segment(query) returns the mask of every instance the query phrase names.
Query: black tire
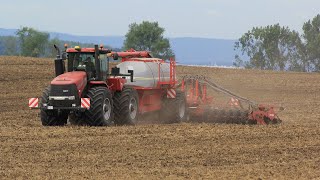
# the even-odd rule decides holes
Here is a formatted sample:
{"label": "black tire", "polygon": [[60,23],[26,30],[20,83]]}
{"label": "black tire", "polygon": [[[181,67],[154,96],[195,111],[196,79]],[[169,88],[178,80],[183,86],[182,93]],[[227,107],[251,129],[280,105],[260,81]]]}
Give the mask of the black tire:
{"label": "black tire", "polygon": [[247,111],[241,111],[241,121],[243,125],[248,125],[249,124],[249,120],[248,115],[249,117],[249,112]]}
{"label": "black tire", "polygon": [[275,119],[272,121],[274,125],[275,124],[281,124],[282,122],[282,120],[278,118],[276,119]]}
{"label": "black tire", "polygon": [[117,125],[135,125],[138,123],[139,111],[139,97],[137,92],[134,88],[130,87],[126,87],[125,86],[121,92],[115,92],[113,100],[114,100],[114,123]]}
{"label": "black tire", "polygon": [[85,112],[82,117],[73,119],[70,122],[73,124],[79,125],[98,126],[111,126],[113,122],[113,103],[112,96],[110,90],[105,87],[94,87],[88,90],[88,92],[87,97],[90,98],[90,109],[85,111]]}
{"label": "black tire", "polygon": [[220,121],[219,114],[219,110],[217,109],[213,109],[207,108],[204,114],[205,114],[206,117],[205,122],[212,123],[219,123]]}
{"label": "black tire", "polygon": [[[47,110],[41,109],[40,113],[41,121],[43,126],[63,126],[67,124],[68,115],[69,113],[68,111],[56,110]],[[43,104],[48,104],[49,100],[49,96],[51,88],[49,85],[43,92],[43,94],[40,100],[40,107],[43,107]]]}
{"label": "black tire", "polygon": [[221,109],[219,112],[219,122],[224,124],[228,123],[226,121],[226,110],[225,109]]}
{"label": "black tire", "polygon": [[162,108],[160,112],[160,115],[161,121],[164,121],[168,123],[179,123],[187,120],[187,110],[185,94],[184,93],[180,91],[176,91],[176,98],[172,99],[165,98],[163,101]]}

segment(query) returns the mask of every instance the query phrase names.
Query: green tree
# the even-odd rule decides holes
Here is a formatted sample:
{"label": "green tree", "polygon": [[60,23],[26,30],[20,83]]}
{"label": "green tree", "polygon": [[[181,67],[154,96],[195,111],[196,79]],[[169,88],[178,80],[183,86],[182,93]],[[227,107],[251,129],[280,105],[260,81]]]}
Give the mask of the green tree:
{"label": "green tree", "polygon": [[6,36],[8,37],[4,37],[5,48],[4,49],[4,54],[7,55],[11,56],[19,54],[17,52],[18,45],[17,38],[13,36]]}
{"label": "green tree", "polygon": [[46,47],[49,40],[49,34],[47,33],[38,31],[32,28],[27,27],[23,27],[17,31],[16,34],[18,37],[20,41],[21,45],[21,55],[25,56],[29,56],[36,57],[45,56]]}
{"label": "green tree", "polygon": [[[282,27],[278,24],[264,27],[255,27],[250,31],[244,34],[235,44],[235,50],[240,50],[242,53],[242,55],[246,55],[249,59],[248,61],[241,60],[239,55],[237,55],[235,60],[234,65],[239,66],[244,66],[247,68],[270,69],[271,70],[284,70],[288,66],[290,66],[290,60],[298,57],[298,48],[301,44],[301,40],[299,35],[296,31],[292,31],[287,27]],[[295,63],[296,66],[296,60]]]}
{"label": "green tree", "polygon": [[151,22],[145,21],[140,24],[134,23],[129,25],[129,30],[125,37],[126,37],[124,44],[124,49],[128,49],[132,48],[136,50],[142,50],[151,51],[154,56],[157,57],[164,59],[169,59],[169,58],[174,56],[174,54],[170,47],[170,43],[168,39],[163,37],[163,33],[165,32],[164,28],[160,27],[159,26],[158,22]]}
{"label": "green tree", "polygon": [[56,57],[57,53],[54,47],[54,45],[56,45],[60,47],[64,46],[63,45],[63,43],[57,38],[53,38],[55,39],[51,39],[48,43],[47,48],[47,53],[46,53],[47,55],[45,56],[53,58]]}
{"label": "green tree", "polygon": [[304,31],[303,37],[305,41],[305,48],[303,52],[305,59],[305,63],[310,65],[312,70],[316,71],[320,71],[320,16],[318,13],[318,15],[313,18],[313,19],[306,22],[303,26],[303,33]]}

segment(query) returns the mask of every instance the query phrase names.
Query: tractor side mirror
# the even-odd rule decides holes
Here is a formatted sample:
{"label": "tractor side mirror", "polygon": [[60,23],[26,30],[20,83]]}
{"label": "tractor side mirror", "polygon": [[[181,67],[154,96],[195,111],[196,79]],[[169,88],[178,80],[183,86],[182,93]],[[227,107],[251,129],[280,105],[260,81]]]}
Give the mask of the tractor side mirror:
{"label": "tractor side mirror", "polygon": [[133,82],[135,82],[133,80],[134,70],[128,70],[128,72],[130,75],[130,81]]}

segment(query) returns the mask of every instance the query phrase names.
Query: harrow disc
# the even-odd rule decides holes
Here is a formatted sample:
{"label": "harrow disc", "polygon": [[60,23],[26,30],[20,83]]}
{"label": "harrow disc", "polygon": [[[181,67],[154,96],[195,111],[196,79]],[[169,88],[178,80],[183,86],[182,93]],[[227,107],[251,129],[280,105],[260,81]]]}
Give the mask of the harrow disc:
{"label": "harrow disc", "polygon": [[250,123],[250,121],[248,117],[248,113],[250,113],[246,110],[234,109],[215,109],[211,108],[205,110],[205,116],[200,117],[194,116],[190,117],[191,121],[196,122],[216,123],[227,124],[253,124],[253,122]]}
{"label": "harrow disc", "polygon": [[[250,116],[250,112],[249,110],[237,109],[207,109],[205,112],[206,116],[203,118],[201,122],[212,123],[231,124],[240,124],[249,125],[260,124],[257,120],[249,118]],[[263,120],[266,125],[273,124],[279,124],[283,121],[279,119],[280,118],[271,119],[267,117],[263,117]],[[197,118],[193,118],[193,120],[197,120]]]}

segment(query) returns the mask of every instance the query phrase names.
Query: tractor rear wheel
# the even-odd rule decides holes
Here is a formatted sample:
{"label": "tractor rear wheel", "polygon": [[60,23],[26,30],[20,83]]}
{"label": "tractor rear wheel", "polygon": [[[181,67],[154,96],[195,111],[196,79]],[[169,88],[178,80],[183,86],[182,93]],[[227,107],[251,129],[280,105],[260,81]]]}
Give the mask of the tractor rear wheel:
{"label": "tractor rear wheel", "polygon": [[114,121],[116,125],[136,125],[138,121],[139,105],[139,99],[137,91],[134,88],[130,87],[124,87],[122,91],[120,92],[116,92],[113,99],[114,101],[114,112],[115,118],[114,116]]}
{"label": "tractor rear wheel", "polygon": [[90,98],[90,109],[86,110],[83,117],[79,118],[78,119],[76,124],[92,126],[111,126],[112,124],[113,113],[112,110],[112,104],[113,104],[111,92],[105,87],[94,87],[88,90],[88,92],[87,97]]}
{"label": "tractor rear wheel", "polygon": [[[60,110],[47,110],[41,109],[40,115],[42,124],[44,126],[62,126],[67,124],[67,121],[69,112]],[[43,94],[40,100],[40,107],[43,107],[43,104],[48,104],[49,100],[49,96],[51,88],[50,89],[50,86],[43,91]]]}
{"label": "tractor rear wheel", "polygon": [[168,123],[179,123],[184,121],[188,118],[187,117],[186,98],[184,93],[180,91],[177,91],[176,94],[176,98],[172,99],[164,99],[160,113],[160,117],[162,121],[164,121]]}

